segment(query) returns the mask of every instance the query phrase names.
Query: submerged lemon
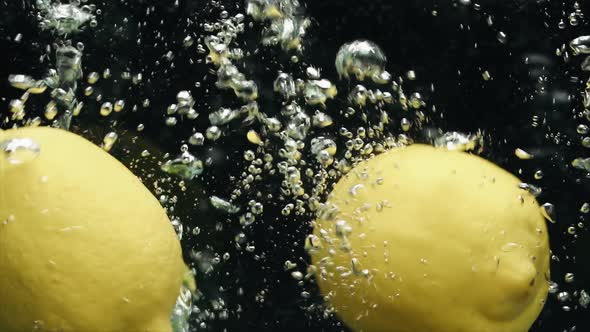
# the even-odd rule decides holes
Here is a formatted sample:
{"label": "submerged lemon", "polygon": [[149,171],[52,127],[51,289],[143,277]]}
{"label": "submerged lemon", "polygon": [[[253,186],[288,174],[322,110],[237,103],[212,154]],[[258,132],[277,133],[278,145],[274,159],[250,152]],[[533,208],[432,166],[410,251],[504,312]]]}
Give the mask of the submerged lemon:
{"label": "submerged lemon", "polygon": [[80,137],[62,130],[46,128],[32,128],[0,131],[0,332],[40,331],[71,332],[171,332],[170,315],[182,283],[185,269],[178,240],[162,207],[137,178],[120,163],[102,150]]}
{"label": "submerged lemon", "polygon": [[519,188],[520,180],[490,162],[469,154],[444,150],[422,145],[414,145],[390,151],[360,164],[337,183],[308,241],[312,247],[312,261],[318,269],[317,280],[323,295],[343,321],[356,331],[421,332],[526,332],[540,313],[547,295],[549,275],[549,250],[546,224],[534,196]]}

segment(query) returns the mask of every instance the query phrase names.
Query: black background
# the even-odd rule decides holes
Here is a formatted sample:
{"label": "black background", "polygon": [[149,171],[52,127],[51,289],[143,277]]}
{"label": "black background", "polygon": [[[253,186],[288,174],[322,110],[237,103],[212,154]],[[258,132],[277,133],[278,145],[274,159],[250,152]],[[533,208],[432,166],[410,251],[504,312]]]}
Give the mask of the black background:
{"label": "black background", "polygon": [[[279,49],[261,50],[257,56],[247,58],[245,71],[261,86],[261,107],[268,113],[279,106],[273,101],[270,84],[278,69],[300,72],[306,62],[322,68],[323,77],[338,81],[333,62],[338,48],[345,42],[360,38],[369,39],[380,45],[388,57],[388,71],[401,77],[412,68],[419,78],[408,85],[425,95],[429,104],[437,107],[430,124],[437,128],[467,132],[485,131],[487,147],[482,155],[544,190],[539,200],[552,202],[557,208],[558,224],[549,225],[553,252],[560,260],[552,263],[552,278],[560,284],[560,291],[574,291],[590,287],[587,228],[579,229],[576,237],[566,234],[566,228],[586,219],[577,211],[590,192],[589,184],[583,173],[570,167],[571,159],[585,154],[575,127],[586,120],[573,119],[582,109],[580,93],[585,76],[579,68],[580,58],[573,58],[567,63],[554,52],[575,37],[589,31],[584,19],[577,27],[558,28],[558,22],[573,11],[573,1],[478,1],[481,10],[451,1],[363,1],[309,0],[304,2],[313,23],[306,38],[302,64],[294,65]],[[180,144],[195,129],[205,131],[207,109],[239,105],[232,96],[213,87],[214,77],[195,48],[182,48],[182,39],[189,34],[196,39],[204,33],[201,23],[214,20],[219,15],[220,7],[204,1],[180,1],[176,8],[171,1],[144,1],[96,3],[102,11],[97,29],[87,29],[72,39],[84,42],[84,72],[99,71],[109,67],[116,79],[123,70],[143,73],[144,81],[138,87],[118,79],[99,84],[97,89],[108,98],[125,98],[129,109],[136,103],[139,110],[104,119],[95,115],[99,103],[83,98],[89,107],[74,124],[74,130],[97,142],[114,127],[122,137],[113,154],[128,165],[147,147],[156,159],[136,163],[132,170],[140,176],[156,172],[163,153],[176,153]],[[320,317],[318,294],[312,283],[299,287],[282,267],[287,258],[303,266],[307,260],[301,242],[309,230],[307,220],[279,221],[281,203],[265,205],[264,223],[259,221],[243,232],[257,249],[254,254],[235,250],[233,237],[242,230],[236,222],[211,210],[205,199],[210,195],[227,196],[236,176],[241,173],[241,154],[244,149],[243,128],[230,127],[218,146],[192,151],[203,158],[212,157],[212,165],[207,168],[206,181],[191,183],[186,194],[172,190],[179,198],[175,213],[187,228],[201,227],[200,235],[186,235],[183,240],[187,261],[191,249],[214,255],[229,252],[232,258],[217,266],[212,274],[198,274],[199,287],[204,295],[197,303],[201,310],[219,313],[211,304],[212,299],[223,299],[229,312],[228,320],[204,319],[209,330],[249,331],[336,331],[345,330],[334,317],[326,319]],[[6,112],[9,100],[21,96],[3,79],[12,73],[24,73],[41,77],[54,59],[38,60],[56,37],[38,30],[31,2],[20,1],[0,1],[0,99],[0,113]],[[564,312],[551,294],[545,309],[532,331],[562,331],[577,325],[577,331],[588,331],[587,311],[570,303],[572,312]],[[174,99],[177,91],[192,89],[202,121],[170,128],[163,125],[163,111]],[[244,34],[240,43],[246,49],[255,50],[260,26],[256,25]],[[533,153],[538,157],[530,162],[517,159],[513,151],[517,146]],[[48,100],[47,96],[31,98],[27,109],[38,112]],[[242,11],[242,2],[223,1],[230,15]],[[565,284],[562,278],[567,271],[575,273],[575,283]],[[542,181],[534,180],[533,173],[540,168],[546,175]],[[501,43],[497,38],[499,30],[507,34],[507,43]],[[300,295],[301,290],[311,291],[312,299],[304,300]],[[254,296],[265,290],[265,302],[256,302]],[[484,82],[481,72],[488,69],[493,79]],[[264,192],[277,191],[272,183],[262,185]],[[141,121],[147,129],[138,135],[134,129]],[[162,57],[169,50],[176,55],[171,62]],[[532,116],[538,116],[542,125],[532,127]],[[140,103],[148,97],[152,105],[144,109]],[[477,285],[465,285],[465,291],[477,291]],[[340,91],[351,87],[345,82],[338,82]],[[490,27],[485,20],[491,14],[495,23]],[[22,42],[13,41],[17,33],[23,34]],[[147,16],[146,10],[153,5],[155,12]],[[140,137],[135,144],[129,144],[135,135]],[[545,83],[539,83],[539,76],[546,77]],[[585,4],[581,2],[583,12],[588,12]]]}

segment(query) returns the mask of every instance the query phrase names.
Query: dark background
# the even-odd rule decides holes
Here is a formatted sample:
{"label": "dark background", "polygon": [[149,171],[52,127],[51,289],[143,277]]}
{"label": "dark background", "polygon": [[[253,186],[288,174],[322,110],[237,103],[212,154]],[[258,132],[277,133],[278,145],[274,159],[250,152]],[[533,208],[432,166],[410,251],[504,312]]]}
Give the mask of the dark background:
{"label": "dark background", "polygon": [[[587,220],[578,210],[590,192],[589,182],[584,173],[568,166],[575,157],[584,156],[576,126],[587,121],[575,117],[582,111],[580,94],[586,77],[579,68],[582,58],[571,58],[568,63],[554,52],[575,37],[588,31],[588,24],[583,18],[575,28],[567,24],[567,17],[573,10],[574,1],[478,1],[481,9],[451,1],[397,1],[387,0],[365,1],[309,0],[304,2],[313,23],[305,40],[305,51],[300,64],[294,64],[278,49],[263,50],[256,56],[247,58],[245,71],[261,86],[261,107],[268,113],[279,106],[272,99],[271,84],[278,69],[301,73],[306,63],[322,68],[323,76],[335,82],[337,77],[333,63],[338,48],[345,42],[360,38],[369,39],[380,45],[388,57],[388,71],[395,76],[404,76],[409,69],[416,71],[418,80],[407,83],[410,91],[421,91],[430,105],[436,105],[437,111],[429,114],[431,127],[472,133],[480,129],[486,133],[486,148],[482,155],[544,190],[538,201],[553,203],[557,208],[558,223],[549,225],[552,249],[557,258],[552,265],[552,277],[560,286],[560,291],[572,292],[590,288],[589,250],[587,227],[578,228],[576,236],[566,234],[567,227]],[[220,5],[198,0],[181,0],[177,8],[172,1],[114,1],[94,2],[101,11],[98,28],[85,30],[72,38],[85,44],[83,63],[85,74],[110,68],[115,79],[97,83],[97,92],[111,99],[126,98],[127,110],[122,114],[104,119],[96,116],[98,102],[82,97],[88,107],[72,129],[97,142],[109,131],[116,129],[122,140],[112,152],[141,177],[156,172],[163,153],[177,154],[179,146],[195,129],[205,131],[207,109],[239,105],[229,93],[219,91],[213,85],[215,79],[194,48],[182,48],[183,37],[190,35],[197,39],[204,34],[202,23],[214,21],[221,10]],[[236,220],[210,210],[206,198],[212,194],[227,198],[242,170],[243,128],[230,126],[215,147],[190,150],[201,158],[212,158],[205,177],[188,185],[187,193],[180,192],[174,179],[163,184],[170,194],[178,196],[174,214],[189,230],[198,225],[201,231],[199,235],[186,234],[183,239],[187,261],[203,265],[211,260],[194,260],[190,250],[211,258],[230,252],[230,259],[216,265],[212,273],[198,275],[199,287],[204,296],[196,303],[201,311],[192,320],[213,331],[296,331],[345,331],[336,318],[322,318],[317,288],[311,282],[299,287],[282,267],[287,258],[304,267],[308,259],[302,247],[302,240],[309,231],[308,217],[285,222],[280,216],[281,202],[265,204],[264,223],[259,221],[243,231]],[[7,111],[8,101],[21,95],[4,80],[10,73],[25,73],[40,78],[54,60],[53,54],[40,60],[46,48],[56,37],[38,30],[30,1],[0,1],[0,115]],[[563,331],[577,325],[577,331],[587,331],[590,327],[586,321],[587,311],[570,302],[571,312],[564,312],[552,294],[532,332]],[[164,108],[175,101],[176,92],[189,88],[195,97],[202,120],[170,128],[163,125]],[[255,25],[241,37],[239,44],[251,51],[257,47],[260,25]],[[256,248],[254,253],[236,249],[234,236],[242,231]],[[142,84],[134,85],[119,78],[122,71],[143,72]],[[27,106],[31,113],[40,112],[49,99],[47,95],[32,98]],[[533,153],[538,157],[531,161],[518,160],[513,153],[517,146]],[[222,1],[229,13],[243,12],[242,2]],[[256,189],[266,192],[277,191],[271,180]],[[137,161],[139,152],[148,148],[154,158]],[[575,273],[575,282],[567,285],[563,280],[565,272]],[[546,176],[540,181],[533,179],[533,173],[541,168]],[[494,79],[484,82],[481,72],[487,69]],[[496,38],[501,30],[509,37],[504,44]],[[146,125],[145,131],[137,135],[135,128],[139,122]],[[465,291],[477,291],[477,285],[465,285]],[[351,87],[345,82],[338,82],[340,91]],[[310,300],[299,295],[304,290],[312,293]],[[175,54],[171,61],[163,57],[169,50]],[[421,132],[413,132],[413,138],[425,140]],[[217,319],[225,309],[228,313],[228,319]],[[582,12],[588,12],[589,6],[580,1]],[[22,42],[13,41],[17,33],[23,34]],[[540,124],[534,128],[532,117],[537,116]],[[561,30],[557,24],[563,19],[567,27]],[[146,97],[150,100],[150,107],[141,106]],[[490,14],[493,18],[493,26],[485,21]],[[138,112],[130,111],[135,103]]]}

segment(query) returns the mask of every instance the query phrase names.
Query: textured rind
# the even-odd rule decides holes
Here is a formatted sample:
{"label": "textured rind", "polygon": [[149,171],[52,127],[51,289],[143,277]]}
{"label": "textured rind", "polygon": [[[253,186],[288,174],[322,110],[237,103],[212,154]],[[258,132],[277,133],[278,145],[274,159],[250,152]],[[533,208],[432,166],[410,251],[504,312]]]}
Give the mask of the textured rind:
{"label": "textured rind", "polygon": [[[465,153],[419,145],[389,151],[357,166],[336,184],[329,199],[340,211],[334,220],[316,220],[314,234],[321,238],[321,230],[328,233],[331,241],[323,240],[321,249],[312,254],[313,263],[318,267],[317,280],[321,290],[342,320],[356,331],[420,332],[527,332],[541,310],[547,294],[549,275],[549,249],[546,225],[538,204],[531,194],[518,188],[520,181],[512,175],[484,159]],[[353,232],[346,237],[351,251],[342,250],[343,238],[336,235],[337,220],[345,220]],[[351,270],[352,258],[370,275],[354,274],[347,276],[339,266]]]}
{"label": "textured rind", "polygon": [[185,269],[178,240],[166,214],[158,202],[137,178],[119,162],[96,146],[77,135],[62,130],[47,128],[27,128],[0,132],[0,142],[16,137],[32,138],[40,145],[41,152],[38,158],[20,165],[12,165],[0,154],[0,331],[9,332],[30,331],[35,326],[42,327],[41,331],[83,331],[87,332],[148,331],[162,332],[170,331],[169,316],[179,291]]}

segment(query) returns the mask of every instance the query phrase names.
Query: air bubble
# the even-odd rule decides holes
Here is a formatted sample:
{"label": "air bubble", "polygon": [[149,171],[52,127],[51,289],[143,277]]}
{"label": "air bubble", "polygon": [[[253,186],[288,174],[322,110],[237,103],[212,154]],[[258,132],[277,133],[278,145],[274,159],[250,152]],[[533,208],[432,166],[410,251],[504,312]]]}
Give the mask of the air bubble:
{"label": "air bubble", "polygon": [[367,40],[357,40],[350,43],[344,44],[339,50],[336,57],[335,63],[338,74],[342,77],[346,78],[355,77],[359,80],[364,80],[368,77],[377,83],[386,83],[382,77],[386,61],[386,56],[377,44]]}
{"label": "air bubble", "polygon": [[541,206],[541,212],[544,217],[549,221],[552,223],[556,223],[555,214],[555,208],[553,204],[549,203],[546,203]]}
{"label": "air bubble", "polygon": [[202,173],[204,169],[202,161],[198,159],[188,151],[183,152],[177,157],[171,160],[166,161],[161,167],[163,171],[169,174],[177,176],[184,180],[191,180],[198,176]]}
{"label": "air bubble", "polygon": [[107,152],[111,150],[113,146],[118,139],[118,137],[117,133],[113,132],[109,132],[104,136],[102,146],[103,150],[107,151]]}
{"label": "air bubble", "polygon": [[523,150],[523,149],[518,148],[515,150],[515,154],[519,159],[523,160],[527,160],[535,158],[534,157],[533,155]]}
{"label": "air bubble", "polygon": [[38,143],[32,139],[28,138],[14,138],[6,141],[0,142],[0,149],[3,153],[4,157],[9,163],[14,165],[18,165],[29,162],[35,159],[39,156],[41,151],[40,147]]}
{"label": "air bubble", "polygon": [[106,102],[102,104],[100,110],[100,115],[105,117],[109,116],[112,112],[113,110],[113,106],[111,102]]}

